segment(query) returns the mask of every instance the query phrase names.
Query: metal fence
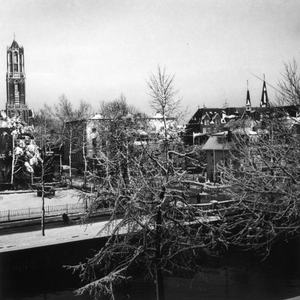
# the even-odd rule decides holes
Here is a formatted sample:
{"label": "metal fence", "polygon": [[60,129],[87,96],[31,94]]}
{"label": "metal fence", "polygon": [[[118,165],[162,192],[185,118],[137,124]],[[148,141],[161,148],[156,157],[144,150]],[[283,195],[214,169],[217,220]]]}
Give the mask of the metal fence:
{"label": "metal fence", "polygon": [[[41,216],[42,211],[42,207],[37,207],[39,208],[32,208],[22,209],[12,210],[0,211],[0,222],[17,220],[24,219],[28,219],[37,217]],[[86,208],[86,204],[84,203],[77,203],[75,204],[68,204],[52,206],[45,206],[45,216],[50,216],[59,215],[65,213],[81,213],[85,212]]]}
{"label": "metal fence", "polygon": [[[37,208],[31,208],[14,210],[10,210],[0,211],[0,222],[11,221],[15,220],[28,219],[38,217],[40,217],[42,212],[42,206]],[[75,204],[68,204],[52,206],[45,206],[45,216],[51,216],[60,215],[64,213],[84,213],[88,206],[84,203],[77,203]],[[193,204],[194,207],[197,207],[203,211],[218,210],[226,209],[232,205],[234,201],[232,199],[227,201],[220,201],[222,202],[214,201],[209,202],[211,203],[199,204]]]}

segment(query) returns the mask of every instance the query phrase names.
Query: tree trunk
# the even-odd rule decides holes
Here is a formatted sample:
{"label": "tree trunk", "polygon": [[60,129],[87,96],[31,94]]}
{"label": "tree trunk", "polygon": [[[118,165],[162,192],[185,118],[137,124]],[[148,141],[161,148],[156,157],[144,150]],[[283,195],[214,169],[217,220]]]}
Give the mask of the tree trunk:
{"label": "tree trunk", "polygon": [[159,206],[157,211],[156,228],[156,294],[157,300],[163,300],[165,299],[164,290],[164,283],[163,272],[161,264],[161,260],[162,256],[161,251],[161,225],[162,223],[161,210]]}
{"label": "tree trunk", "polygon": [[84,189],[86,189],[87,180],[86,176],[87,172],[87,164],[86,151],[85,146],[86,148],[85,137],[85,130],[83,133],[83,142],[82,149],[83,153],[84,165]]}
{"label": "tree trunk", "polygon": [[70,185],[72,188],[72,128],[70,131],[69,151],[69,175]]}
{"label": "tree trunk", "polygon": [[43,161],[42,170],[42,212],[41,223],[42,235],[45,236],[45,187],[44,174],[45,172],[44,167],[44,163]]}
{"label": "tree trunk", "polygon": [[12,138],[12,159],[11,174],[11,185],[13,185],[14,181],[14,170],[15,160],[14,145],[15,141],[13,135]]}

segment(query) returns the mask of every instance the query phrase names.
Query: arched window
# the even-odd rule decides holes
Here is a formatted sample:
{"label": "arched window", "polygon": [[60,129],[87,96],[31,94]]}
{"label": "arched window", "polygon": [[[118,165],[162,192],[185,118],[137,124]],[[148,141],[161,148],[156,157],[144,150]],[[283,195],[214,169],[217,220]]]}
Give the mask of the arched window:
{"label": "arched window", "polygon": [[14,66],[13,65],[14,72],[18,72],[18,54],[19,53],[15,52],[13,54],[13,64]]}
{"label": "arched window", "polygon": [[16,64],[18,63],[18,53],[16,52],[14,52],[13,57],[13,63]]}
{"label": "arched window", "polygon": [[14,88],[15,94],[19,94],[19,88],[18,81],[15,81]]}
{"label": "arched window", "polygon": [[24,62],[23,61],[23,56],[24,55],[20,54],[20,72],[23,72],[23,66]]}

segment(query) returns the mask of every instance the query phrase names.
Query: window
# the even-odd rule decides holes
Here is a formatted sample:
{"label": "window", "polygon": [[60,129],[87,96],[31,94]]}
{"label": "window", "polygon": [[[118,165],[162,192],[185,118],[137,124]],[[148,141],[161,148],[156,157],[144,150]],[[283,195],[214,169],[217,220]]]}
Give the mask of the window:
{"label": "window", "polygon": [[18,53],[16,52],[14,52],[13,57],[13,63],[16,64],[18,63]]}

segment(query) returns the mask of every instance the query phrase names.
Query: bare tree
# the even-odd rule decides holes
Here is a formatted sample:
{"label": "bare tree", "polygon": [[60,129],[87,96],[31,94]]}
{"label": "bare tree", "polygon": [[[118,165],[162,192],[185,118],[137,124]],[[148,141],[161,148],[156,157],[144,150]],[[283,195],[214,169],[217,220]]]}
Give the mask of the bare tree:
{"label": "bare tree", "polygon": [[53,108],[45,104],[43,108],[38,111],[35,120],[35,140],[41,149],[41,153],[43,158],[39,163],[40,171],[38,175],[42,195],[42,234],[45,235],[44,216],[45,216],[44,205],[44,198],[48,193],[49,186],[46,186],[49,181],[49,177],[53,178],[54,172],[53,168],[55,162],[54,151],[59,150],[60,158],[60,173],[61,171],[61,152],[63,144],[65,144],[69,147],[70,175],[70,181],[72,185],[71,162],[71,154],[82,149],[83,158],[86,158],[85,151],[85,118],[91,114],[92,110],[91,106],[87,103],[81,100],[78,110],[74,110],[69,100],[64,95],[60,97],[58,105]]}
{"label": "bare tree", "polygon": [[79,146],[81,145],[82,154],[84,163],[84,173],[83,171],[84,177],[84,187],[86,188],[87,181],[88,163],[87,156],[88,158],[87,147],[87,131],[86,133],[87,127],[87,121],[94,113],[92,106],[88,103],[82,100],[81,100],[79,108],[77,111],[77,116],[79,120],[82,120],[82,127],[81,125],[78,129],[79,140],[77,141]]}
{"label": "bare tree", "polygon": [[53,180],[54,174],[55,155],[55,151],[61,150],[63,141],[61,134],[61,129],[58,122],[54,115],[53,110],[51,107],[45,104],[44,107],[37,112],[35,120],[35,141],[39,146],[42,158],[39,162],[38,166],[35,168],[34,177],[37,182],[38,186],[38,194],[42,193],[41,194],[42,202],[42,214],[41,221],[42,235],[45,236],[45,210],[44,205],[46,196],[50,196],[50,189],[52,193],[53,187],[50,186]]}
{"label": "bare tree", "polygon": [[76,153],[80,153],[83,157],[84,162],[86,166],[85,142],[85,138],[86,120],[90,117],[93,112],[93,110],[90,104],[82,100],[80,102],[79,108],[75,109],[70,101],[65,97],[67,96],[63,95],[59,99],[58,104],[54,106],[54,113],[60,125],[61,130],[60,132],[61,138],[67,150],[68,155],[70,184],[72,185],[72,168],[73,164],[72,159],[72,154]]}
{"label": "bare tree", "polygon": [[159,65],[157,75],[151,74],[149,79],[147,82],[148,86],[150,89],[150,105],[154,111],[161,113],[163,115],[178,115],[180,109],[181,99],[175,99],[175,97],[178,93],[178,90],[174,90],[174,85],[173,87],[175,75],[171,75],[166,73],[166,68],[162,69]]}
{"label": "bare tree", "polygon": [[[194,274],[198,270],[197,261],[206,254],[214,251],[217,245],[223,245],[222,233],[217,228],[215,224],[209,222],[207,215],[189,202],[187,195],[186,173],[176,161],[175,157],[185,160],[186,156],[180,139],[174,137],[174,130],[164,121],[165,126],[163,138],[160,142],[148,141],[137,143],[135,137],[138,132],[139,124],[138,119],[132,118],[116,118],[111,121],[111,126],[117,128],[115,131],[107,130],[105,134],[105,139],[113,142],[107,152],[103,145],[101,161],[107,171],[103,174],[94,194],[90,195],[90,213],[102,205],[109,205],[112,209],[111,218],[102,231],[109,232],[110,236],[104,247],[92,258],[85,263],[75,267],[80,273],[81,278],[86,284],[78,290],[78,294],[88,292],[96,297],[103,294],[110,294],[113,299],[115,286],[130,279],[132,274],[138,269],[145,278],[151,279],[156,283],[157,291],[157,299],[164,299],[164,274]],[[156,107],[163,113],[175,111],[176,107],[173,104],[173,85],[169,80],[165,81],[161,78],[158,83],[153,82],[152,91],[156,91],[154,85],[159,84],[158,88],[163,95],[157,94]],[[121,174],[117,174],[121,170],[126,171]],[[163,97],[168,94],[168,99]]]}
{"label": "bare tree", "polygon": [[112,120],[119,119],[129,114],[133,115],[139,111],[133,106],[129,105],[126,98],[124,94],[121,94],[119,98],[112,101],[101,101],[100,104],[100,113],[104,118]]}
{"label": "bare tree", "polygon": [[223,182],[231,187],[229,191],[233,200],[237,200],[234,212],[222,225],[230,233],[227,237],[227,242],[246,250],[256,250],[263,255],[268,255],[273,244],[300,235],[300,225],[299,210],[300,206],[299,197],[300,164],[299,155],[299,125],[297,119],[286,118],[280,113],[263,120],[264,127],[257,130],[256,134],[249,135],[241,130],[237,133],[232,135],[233,147],[231,154],[231,161],[228,166],[219,166],[219,170],[223,175]]}
{"label": "bare tree", "polygon": [[300,105],[300,74],[298,68],[298,64],[297,62],[294,58],[292,62],[284,63],[284,70],[282,74],[281,73],[282,78],[280,80],[279,78],[278,87],[277,100],[280,105]]}
{"label": "bare tree", "polygon": [[75,117],[78,119],[87,119],[91,117],[94,113],[94,110],[90,103],[87,102],[83,100],[81,100],[79,104],[79,106],[77,110],[75,110]]}

